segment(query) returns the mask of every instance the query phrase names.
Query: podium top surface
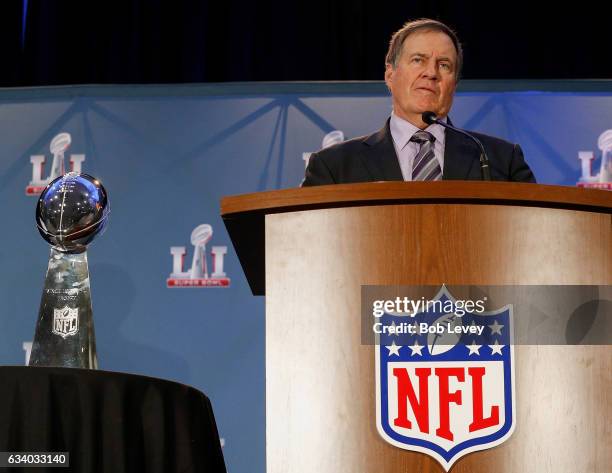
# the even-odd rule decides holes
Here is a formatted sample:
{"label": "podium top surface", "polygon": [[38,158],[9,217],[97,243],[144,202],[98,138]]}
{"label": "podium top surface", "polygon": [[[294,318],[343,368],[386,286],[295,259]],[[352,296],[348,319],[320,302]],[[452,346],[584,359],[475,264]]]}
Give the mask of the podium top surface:
{"label": "podium top surface", "polygon": [[612,191],[571,187],[508,182],[452,181],[420,182],[403,182],[399,181],[321,186],[271,191],[224,197],[221,201],[221,214],[253,293],[262,296],[265,292],[265,216],[271,214],[321,209],[381,205],[455,204],[521,206],[572,210],[612,214]]}
{"label": "podium top surface", "polygon": [[223,197],[221,201],[221,214],[224,219],[232,215],[248,212],[275,213],[323,208],[406,203],[460,203],[514,205],[528,205],[549,208],[560,208],[602,212],[612,212],[612,192],[603,190],[572,187],[509,182],[453,181],[419,182],[407,182],[396,181],[368,183],[331,185],[270,191]]}

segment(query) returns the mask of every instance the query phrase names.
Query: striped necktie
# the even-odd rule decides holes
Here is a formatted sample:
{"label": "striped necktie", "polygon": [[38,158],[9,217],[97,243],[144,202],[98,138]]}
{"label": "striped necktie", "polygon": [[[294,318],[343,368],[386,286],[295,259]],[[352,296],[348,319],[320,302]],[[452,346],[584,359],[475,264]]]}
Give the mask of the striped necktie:
{"label": "striped necktie", "polygon": [[420,148],[413,162],[412,177],[412,181],[419,181],[440,180],[442,177],[442,171],[438,161],[435,156],[434,151],[434,145],[435,137],[427,131],[419,130],[411,137],[410,141],[418,143]]}

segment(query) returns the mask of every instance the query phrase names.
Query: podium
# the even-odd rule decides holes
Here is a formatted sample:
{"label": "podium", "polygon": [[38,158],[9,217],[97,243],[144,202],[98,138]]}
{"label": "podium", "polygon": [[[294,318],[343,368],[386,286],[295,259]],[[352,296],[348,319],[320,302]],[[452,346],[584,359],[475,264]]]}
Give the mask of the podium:
{"label": "podium", "polygon": [[[381,439],[376,427],[374,346],[361,345],[361,285],[612,285],[612,192],[518,183],[444,181],[440,182],[391,182],[328,186],[267,192],[223,198],[220,208],[223,218],[253,293],[266,296],[266,440],[268,473],[441,472],[445,471],[431,456],[398,448]],[[516,429],[510,438],[497,447],[466,455],[451,467],[452,473],[533,472],[605,472],[612,466],[611,394],[612,382],[612,350],[609,345],[535,346],[515,346]]]}

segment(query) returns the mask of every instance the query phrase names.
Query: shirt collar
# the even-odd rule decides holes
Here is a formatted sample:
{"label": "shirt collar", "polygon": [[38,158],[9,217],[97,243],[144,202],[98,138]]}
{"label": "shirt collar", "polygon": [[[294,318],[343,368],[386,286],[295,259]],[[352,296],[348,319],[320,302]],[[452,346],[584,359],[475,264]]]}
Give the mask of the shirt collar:
{"label": "shirt collar", "polygon": [[[393,112],[392,112],[390,120],[390,129],[392,137],[397,147],[401,150],[409,141],[412,136],[420,129],[411,123],[399,117]],[[431,133],[436,138],[436,142],[443,144],[445,139],[444,129],[441,125],[435,124],[431,124],[424,131]],[[448,118],[444,117],[440,119],[440,120],[446,123]]]}

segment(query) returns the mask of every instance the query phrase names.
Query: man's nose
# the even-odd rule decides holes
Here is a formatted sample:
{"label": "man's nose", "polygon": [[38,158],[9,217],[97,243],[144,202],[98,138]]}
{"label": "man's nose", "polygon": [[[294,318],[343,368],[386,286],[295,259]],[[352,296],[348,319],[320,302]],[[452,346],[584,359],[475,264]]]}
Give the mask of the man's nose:
{"label": "man's nose", "polygon": [[434,79],[438,79],[439,77],[439,73],[437,65],[435,59],[431,58],[431,59],[427,61],[426,66],[424,73],[428,78]]}

